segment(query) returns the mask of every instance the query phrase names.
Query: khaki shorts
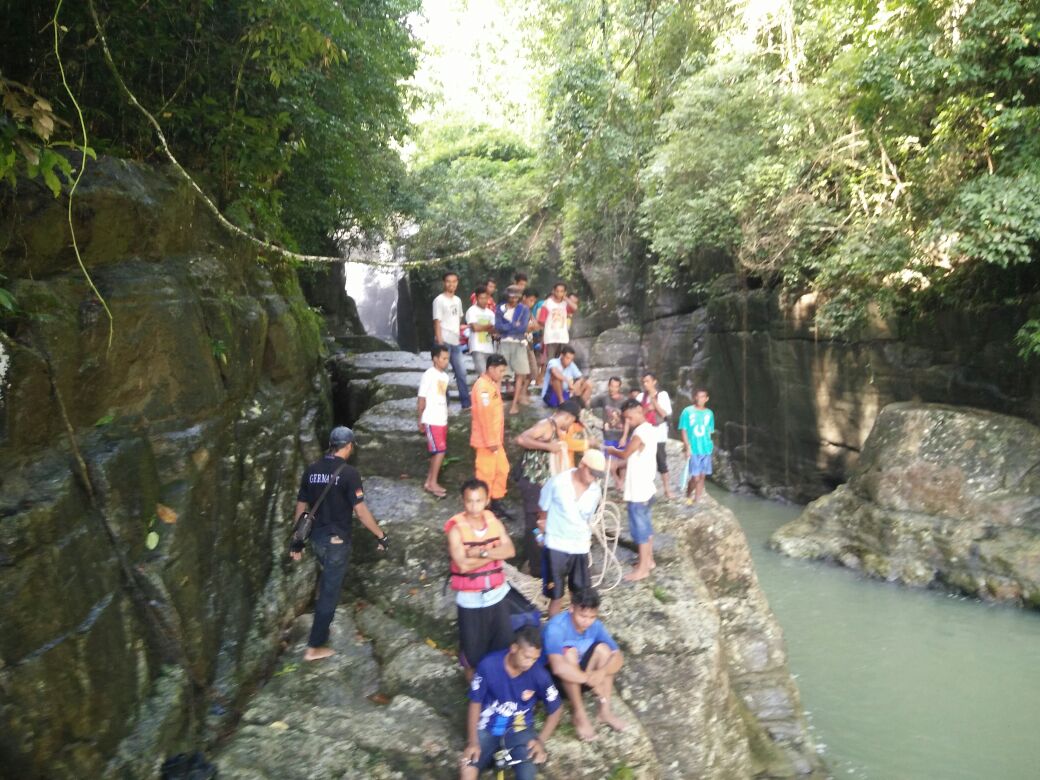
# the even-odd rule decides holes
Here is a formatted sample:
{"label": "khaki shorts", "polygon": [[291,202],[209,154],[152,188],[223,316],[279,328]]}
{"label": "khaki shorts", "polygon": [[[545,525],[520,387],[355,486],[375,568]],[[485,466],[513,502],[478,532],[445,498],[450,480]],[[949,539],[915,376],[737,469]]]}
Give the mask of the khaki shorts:
{"label": "khaki shorts", "polygon": [[527,353],[527,345],[525,341],[517,342],[502,340],[499,346],[499,353],[505,357],[510,368],[514,374],[522,375],[526,375],[530,373],[530,368]]}

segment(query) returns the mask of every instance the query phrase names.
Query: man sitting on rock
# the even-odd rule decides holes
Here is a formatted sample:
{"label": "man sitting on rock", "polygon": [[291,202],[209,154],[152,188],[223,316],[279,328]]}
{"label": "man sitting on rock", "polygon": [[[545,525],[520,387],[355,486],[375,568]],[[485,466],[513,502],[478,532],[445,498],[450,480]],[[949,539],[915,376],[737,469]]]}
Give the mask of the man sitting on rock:
{"label": "man sitting on rock", "polygon": [[572,397],[580,398],[586,406],[591,396],[592,386],[584,377],[575,362],[575,349],[569,345],[564,345],[560,351],[560,356],[548,361],[541,395],[547,406],[556,408]]}
{"label": "man sitting on rock", "polygon": [[571,702],[573,722],[578,736],[585,741],[595,739],[596,735],[585,708],[582,696],[583,690],[590,690],[597,696],[599,704],[598,719],[615,730],[623,731],[628,725],[611,711],[611,699],[615,676],[623,664],[623,656],[616,643],[598,618],[600,596],[592,587],[571,593],[570,609],[551,618],[543,627],[543,640],[551,671]]}
{"label": "man sitting on rock", "polygon": [[[542,653],[542,637],[537,628],[529,626],[519,630],[508,649],[488,654],[480,663],[470,684],[467,720],[467,744],[461,759],[461,780],[476,780],[481,770],[492,766],[499,750],[507,750],[512,759],[519,762],[513,766],[516,780],[532,780],[536,775],[535,764],[544,763],[547,758],[545,744],[555,730],[562,714],[560,697],[549,673],[540,661]],[[534,710],[539,700],[544,704],[547,716],[539,735],[534,728]]]}

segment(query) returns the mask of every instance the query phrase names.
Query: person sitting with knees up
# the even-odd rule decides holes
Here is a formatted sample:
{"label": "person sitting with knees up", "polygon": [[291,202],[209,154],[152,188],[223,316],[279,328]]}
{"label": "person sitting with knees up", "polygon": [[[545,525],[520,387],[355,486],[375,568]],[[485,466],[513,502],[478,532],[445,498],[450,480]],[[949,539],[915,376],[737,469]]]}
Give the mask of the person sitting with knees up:
{"label": "person sitting with knees up", "polygon": [[[496,754],[501,750],[507,751],[517,780],[532,780],[536,775],[536,764],[544,763],[547,758],[545,746],[558,724],[562,714],[560,696],[547,669],[541,662],[542,636],[537,628],[528,626],[517,631],[508,649],[488,654],[478,665],[469,687],[469,701],[466,728],[468,742],[461,758],[460,780],[476,780],[480,771],[495,764]],[[536,734],[534,726],[534,710],[540,700],[544,705],[547,715],[540,733]]]}
{"label": "person sitting with knees up", "polygon": [[611,707],[614,678],[623,665],[623,657],[616,643],[598,617],[601,596],[591,587],[571,593],[570,609],[551,618],[543,627],[543,640],[550,668],[571,704],[574,726],[580,738],[587,741],[595,738],[595,731],[587,714],[582,696],[584,690],[590,690],[598,697],[598,719],[615,730],[622,731],[628,724],[616,716]]}
{"label": "person sitting with knees up", "polygon": [[560,356],[548,361],[544,378],[541,395],[546,405],[552,408],[556,408],[572,397],[581,398],[585,405],[591,397],[592,387],[584,377],[575,362],[575,349],[568,345],[563,345]]}

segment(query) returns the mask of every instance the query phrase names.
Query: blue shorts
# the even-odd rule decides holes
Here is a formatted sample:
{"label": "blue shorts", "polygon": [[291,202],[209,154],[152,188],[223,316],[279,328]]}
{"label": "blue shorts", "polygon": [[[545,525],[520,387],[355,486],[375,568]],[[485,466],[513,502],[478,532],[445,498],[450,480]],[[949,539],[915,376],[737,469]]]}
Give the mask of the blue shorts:
{"label": "blue shorts", "polygon": [[688,461],[688,475],[691,477],[702,475],[712,475],[712,453],[702,455],[691,455]]}
{"label": "blue shorts", "polygon": [[628,502],[627,506],[630,531],[633,541],[637,544],[642,544],[649,541],[653,534],[653,529],[651,521],[651,501],[644,502]]}
{"label": "blue shorts", "polygon": [[570,399],[571,395],[569,389],[564,389],[562,399],[557,396],[555,389],[550,386],[543,395],[543,399],[547,406],[553,408],[557,408],[564,402]]}

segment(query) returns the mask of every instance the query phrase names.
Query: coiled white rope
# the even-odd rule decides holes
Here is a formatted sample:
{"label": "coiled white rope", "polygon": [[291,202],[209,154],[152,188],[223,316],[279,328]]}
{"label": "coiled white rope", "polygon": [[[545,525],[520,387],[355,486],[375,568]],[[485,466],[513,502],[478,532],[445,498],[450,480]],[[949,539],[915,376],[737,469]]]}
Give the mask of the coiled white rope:
{"label": "coiled white rope", "polygon": [[[592,585],[604,593],[618,586],[622,580],[624,572],[616,553],[621,530],[622,515],[620,506],[607,498],[611,478],[610,467],[610,459],[608,455],[603,481],[601,499],[596,515],[590,525],[594,540],[600,546],[602,553],[602,565],[599,572],[592,575]],[[591,571],[593,562],[593,557],[590,551],[589,556]],[[603,582],[610,582],[605,587]]]}

